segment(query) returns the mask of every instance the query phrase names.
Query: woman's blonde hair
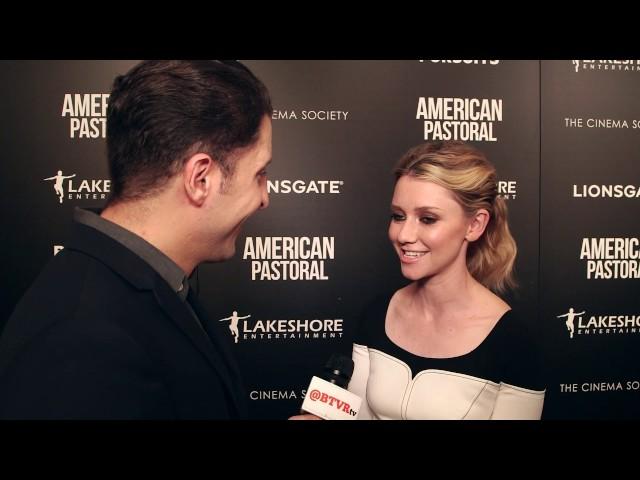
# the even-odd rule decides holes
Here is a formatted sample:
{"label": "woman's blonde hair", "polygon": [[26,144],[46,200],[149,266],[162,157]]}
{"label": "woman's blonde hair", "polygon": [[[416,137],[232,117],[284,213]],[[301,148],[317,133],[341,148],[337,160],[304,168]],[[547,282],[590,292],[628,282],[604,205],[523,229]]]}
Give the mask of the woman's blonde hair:
{"label": "woman's blonde hair", "polygon": [[427,142],[411,148],[399,161],[394,172],[397,180],[406,175],[434,183],[450,190],[468,215],[472,215],[479,209],[484,208],[489,212],[490,218],[484,233],[477,241],[469,243],[467,254],[467,267],[472,276],[486,287],[497,293],[503,293],[508,289],[517,287],[513,272],[517,249],[516,243],[510,232],[507,219],[507,207],[504,199],[498,196],[496,168],[487,160],[484,154],[472,146],[460,141]]}

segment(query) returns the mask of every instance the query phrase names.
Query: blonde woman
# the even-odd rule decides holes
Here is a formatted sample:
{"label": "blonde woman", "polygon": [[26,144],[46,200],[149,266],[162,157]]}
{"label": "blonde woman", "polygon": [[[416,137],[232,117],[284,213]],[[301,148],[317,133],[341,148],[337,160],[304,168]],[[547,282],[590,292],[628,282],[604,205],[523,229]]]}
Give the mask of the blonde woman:
{"label": "blonde woman", "polygon": [[506,202],[498,195],[495,169],[482,153],[470,145],[454,141],[422,144],[411,149],[400,159],[396,169],[396,183],[391,205],[389,237],[399,259],[402,273],[411,283],[395,292],[377,299],[366,310],[354,339],[353,358],[356,367],[348,389],[364,399],[358,419],[540,419],[546,390],[539,380],[536,344],[522,319],[499,295],[514,287],[513,268],[517,247],[508,227]]}

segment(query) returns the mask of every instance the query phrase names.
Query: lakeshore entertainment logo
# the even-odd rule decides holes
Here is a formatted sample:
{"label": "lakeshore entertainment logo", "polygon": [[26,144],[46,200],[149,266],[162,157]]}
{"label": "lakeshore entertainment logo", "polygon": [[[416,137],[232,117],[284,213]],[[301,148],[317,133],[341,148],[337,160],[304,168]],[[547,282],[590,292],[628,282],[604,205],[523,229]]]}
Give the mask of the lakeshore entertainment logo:
{"label": "lakeshore entertainment logo", "polygon": [[640,198],[640,186],[636,185],[626,185],[618,184],[600,185],[596,184],[588,185],[580,185],[574,184],[572,190],[572,198]]}
{"label": "lakeshore entertainment logo", "polygon": [[583,71],[636,71],[634,72],[640,71],[640,60],[572,60],[572,65],[576,73]]}
{"label": "lakeshore entertainment logo", "polygon": [[512,199],[516,199],[517,193],[517,182],[514,180],[509,180],[507,181],[498,181],[498,196],[506,200]]}
{"label": "lakeshore entertainment logo", "polygon": [[617,238],[607,237],[582,238],[580,253],[580,260],[586,260],[587,266],[586,271],[587,279],[640,279],[640,238],[634,237]]}
{"label": "lakeshore entertainment logo", "polygon": [[477,98],[423,97],[419,97],[416,114],[416,120],[423,120],[423,126],[424,140],[453,140],[494,142],[498,140],[494,132],[494,124],[503,120],[503,99]]}
{"label": "lakeshore entertainment logo", "polygon": [[337,110],[305,110],[285,109],[283,110],[274,110],[272,114],[272,120],[300,120],[323,121],[346,121],[349,117],[349,111]]}
{"label": "lakeshore entertainment logo", "polygon": [[222,321],[230,321],[229,330],[234,339],[234,343],[239,344],[239,340],[248,341],[301,340],[306,341],[342,338],[343,332],[343,319],[339,318],[331,319],[248,319],[253,318],[251,314],[240,316],[235,309],[230,316],[218,320]]}
{"label": "lakeshore entertainment logo", "polygon": [[62,170],[58,170],[56,175],[42,179],[44,181],[52,181],[53,189],[58,198],[58,202],[62,204],[64,199],[71,200],[105,200],[107,195],[110,191],[111,183],[111,179],[84,179],[79,182],[73,180],[77,174],[64,175]]}
{"label": "lakeshore entertainment logo", "polygon": [[69,117],[69,135],[71,139],[93,138],[106,138],[106,116],[108,101],[110,94],[98,93],[89,94],[71,93],[64,94],[61,117]]}
{"label": "lakeshore entertainment logo", "polygon": [[501,60],[419,60],[420,63],[429,62],[433,63],[450,64],[478,65],[489,65],[494,66],[499,64]]}
{"label": "lakeshore entertainment logo", "polygon": [[53,252],[54,256],[58,254],[58,253],[64,249],[64,246],[62,245],[53,245]]}
{"label": "lakeshore entertainment logo", "polygon": [[575,117],[564,117],[564,128],[581,128],[606,129],[640,129],[640,120],[636,119],[629,121],[625,119],[601,118],[587,117],[589,118]]}
{"label": "lakeshore entertainment logo", "polygon": [[252,390],[249,394],[249,399],[253,401],[261,401],[268,400],[266,401],[281,400],[304,400],[306,393],[306,389],[296,390],[292,389],[288,390],[278,389],[273,389],[269,390]]}
{"label": "lakeshore entertainment logo", "polygon": [[328,280],[329,278],[325,270],[327,260],[335,260],[335,237],[317,237],[281,237],[246,237],[242,260],[251,260],[251,276],[253,281],[260,280],[268,280],[272,281],[281,280],[303,281],[310,280]]}
{"label": "lakeshore entertainment logo", "polygon": [[570,339],[574,339],[577,335],[601,335],[624,334],[633,334],[640,333],[640,315],[587,315],[585,310],[578,312],[571,306],[566,313],[555,316],[559,319],[564,319],[568,334]]}
{"label": "lakeshore entertainment logo", "polygon": [[599,393],[617,391],[638,391],[640,388],[640,381],[636,380],[626,380],[622,381],[598,382],[568,383],[559,383],[560,393]]}
{"label": "lakeshore entertainment logo", "polygon": [[344,180],[298,180],[283,179],[279,180],[267,180],[268,194],[287,194],[291,193],[298,194],[341,194],[340,188],[344,185]]}

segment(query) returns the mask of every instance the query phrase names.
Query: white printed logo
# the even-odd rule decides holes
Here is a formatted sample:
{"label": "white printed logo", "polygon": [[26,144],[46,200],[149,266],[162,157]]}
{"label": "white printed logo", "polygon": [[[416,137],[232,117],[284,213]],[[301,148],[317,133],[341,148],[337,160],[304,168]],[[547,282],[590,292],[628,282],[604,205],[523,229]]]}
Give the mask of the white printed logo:
{"label": "white printed logo", "polygon": [[301,398],[305,398],[306,393],[306,389],[303,389],[297,392],[294,390],[277,390],[252,390],[249,395],[249,398],[254,401],[257,400],[289,400]]}
{"label": "white printed logo", "polygon": [[[56,175],[43,179],[43,181],[53,181],[53,187],[61,205],[64,199],[73,200],[87,200],[91,199],[96,200],[102,200],[106,199],[106,194],[110,192],[111,180],[107,179],[86,179],[81,181],[79,185],[75,185],[72,179],[76,177],[75,173],[71,175],[63,175],[62,170],[58,170]],[[67,181],[65,189],[65,180]]]}
{"label": "white printed logo", "polygon": [[579,317],[585,313],[585,311],[579,313],[575,313],[573,308],[571,307],[567,313],[556,317],[559,318],[567,317],[565,323],[569,332],[570,338],[573,338],[575,329],[574,320],[576,316]]}
{"label": "white printed logo", "polygon": [[283,180],[267,180],[268,194],[286,194],[290,193],[301,194],[340,194],[340,188],[345,182],[341,180],[311,180],[307,181],[303,180],[292,180],[287,179]]}
{"label": "white printed logo", "polygon": [[106,138],[106,117],[109,94],[74,94],[68,93],[64,95],[61,117],[69,117],[69,137],[73,139],[80,138]]}
{"label": "white printed logo", "polygon": [[55,193],[59,196],[59,203],[63,203],[64,192],[63,181],[65,179],[73,178],[77,175],[75,174],[68,176],[62,175],[62,171],[59,169],[57,175],[43,179],[45,181],[55,180],[53,185]]}
{"label": "white printed logo", "polygon": [[640,389],[640,381],[636,380],[629,380],[625,381],[615,381],[585,382],[579,385],[578,383],[559,383],[561,393],[576,393],[581,392],[594,393],[618,391],[636,391]]}
{"label": "white printed logo", "polygon": [[498,195],[506,200],[512,199],[516,199],[517,193],[517,181],[513,180],[504,180],[502,181],[498,181]]}
{"label": "white printed logo", "polygon": [[343,332],[343,319],[270,319],[260,319],[247,321],[252,315],[240,316],[235,309],[230,316],[217,320],[221,322],[230,320],[229,329],[234,339],[234,343],[239,343],[240,339],[247,341],[256,340],[260,341],[281,340],[312,340],[342,338]]}
{"label": "white printed logo", "polygon": [[503,100],[491,98],[426,97],[419,97],[415,116],[416,120],[423,120],[423,135],[425,141],[448,140],[477,141],[496,142],[498,138],[493,130],[496,124],[503,121]]}
{"label": "white printed logo", "polygon": [[572,60],[572,64],[576,72],[589,70],[608,71],[640,71],[640,60]]}
{"label": "white printed logo", "polygon": [[274,110],[272,114],[272,120],[300,120],[323,121],[347,121],[350,111],[332,110],[303,110],[299,111],[293,110]]}
{"label": "white printed logo", "polygon": [[251,261],[251,275],[252,281],[302,281],[329,280],[328,272],[325,268],[331,260],[335,260],[335,237],[331,236],[316,237],[290,237],[275,236],[271,237],[246,237],[243,258]]}
{"label": "white printed logo", "polygon": [[576,312],[572,306],[567,313],[556,316],[556,318],[566,318],[565,323],[571,340],[574,336],[595,335],[626,334],[633,334],[640,333],[640,315],[630,315],[626,314],[620,315],[585,315],[586,311]]}
{"label": "white printed logo", "polygon": [[624,279],[640,279],[640,237],[595,237],[582,239],[579,259],[586,261],[586,278],[599,280]]}
{"label": "white printed logo", "polygon": [[[432,63],[454,64],[477,65],[489,65],[494,66],[499,64],[501,60],[429,60]],[[420,63],[424,63],[426,60],[419,60]]]}
{"label": "white printed logo", "polygon": [[575,198],[640,198],[640,186],[627,184],[627,185],[618,184],[600,185],[596,184],[588,185],[581,185],[573,184],[572,196]]}
{"label": "white printed logo", "polygon": [[240,319],[245,319],[251,317],[251,315],[247,315],[245,316],[239,317],[237,311],[234,310],[231,316],[218,320],[221,321],[225,321],[230,320],[229,328],[234,338],[234,343],[238,343],[239,334],[238,325]]}
{"label": "white printed logo", "polygon": [[640,129],[640,121],[636,119],[629,121],[625,119],[605,118],[595,118],[591,117],[587,118],[579,117],[564,117],[565,128],[582,128],[607,129]]}

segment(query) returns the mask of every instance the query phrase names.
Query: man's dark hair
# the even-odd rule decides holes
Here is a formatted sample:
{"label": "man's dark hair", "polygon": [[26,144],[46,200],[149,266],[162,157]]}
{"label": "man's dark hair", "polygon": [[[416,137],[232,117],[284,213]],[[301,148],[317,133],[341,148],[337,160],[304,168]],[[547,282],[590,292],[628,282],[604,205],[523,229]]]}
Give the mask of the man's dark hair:
{"label": "man's dark hair", "polygon": [[154,60],[142,62],[115,79],[109,100],[107,114],[107,150],[113,189],[108,203],[147,197],[162,189],[170,178],[176,174],[190,156],[199,152],[207,153],[218,162],[225,176],[233,173],[235,156],[231,155],[237,149],[250,146],[256,141],[262,120],[265,115],[271,116],[273,111],[269,94],[264,84],[243,65],[235,61],[165,61]]}

